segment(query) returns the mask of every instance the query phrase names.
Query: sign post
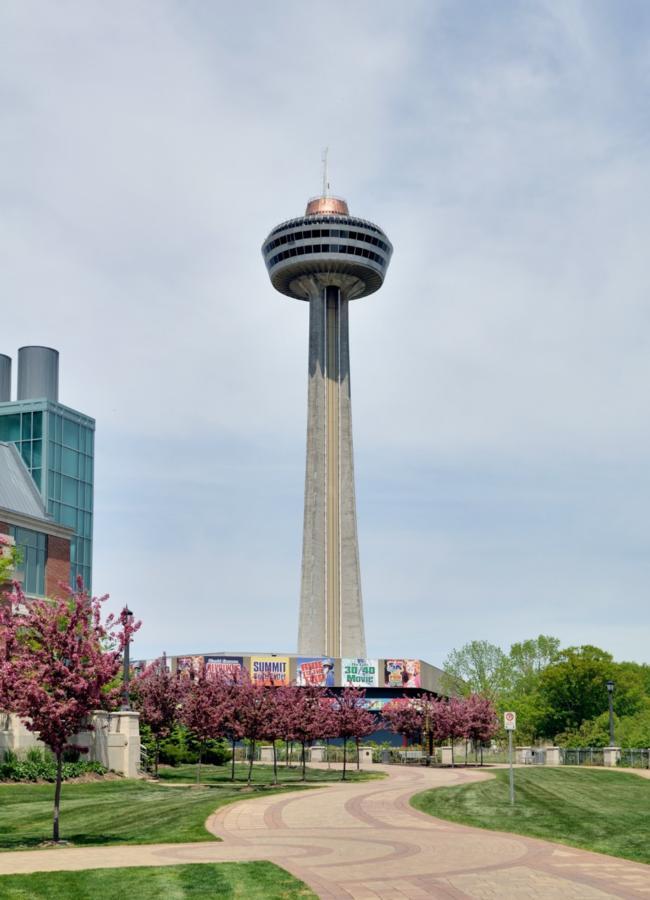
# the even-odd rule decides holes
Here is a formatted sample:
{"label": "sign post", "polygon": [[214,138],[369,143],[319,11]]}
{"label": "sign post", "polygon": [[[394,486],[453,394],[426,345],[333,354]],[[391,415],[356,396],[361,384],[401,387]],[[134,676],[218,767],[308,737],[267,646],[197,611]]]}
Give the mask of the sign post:
{"label": "sign post", "polygon": [[508,734],[509,771],[509,781],[510,803],[514,806],[514,778],[512,752],[513,749],[512,740],[513,733],[516,729],[516,713],[511,711],[504,712],[504,727]]}

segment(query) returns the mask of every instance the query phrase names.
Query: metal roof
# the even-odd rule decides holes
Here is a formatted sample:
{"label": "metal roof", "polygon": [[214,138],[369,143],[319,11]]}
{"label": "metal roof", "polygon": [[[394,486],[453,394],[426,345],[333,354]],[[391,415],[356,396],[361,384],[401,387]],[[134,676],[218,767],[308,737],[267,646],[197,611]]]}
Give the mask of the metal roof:
{"label": "metal roof", "polygon": [[43,500],[27,468],[14,444],[0,442],[0,507],[13,512],[50,522]]}

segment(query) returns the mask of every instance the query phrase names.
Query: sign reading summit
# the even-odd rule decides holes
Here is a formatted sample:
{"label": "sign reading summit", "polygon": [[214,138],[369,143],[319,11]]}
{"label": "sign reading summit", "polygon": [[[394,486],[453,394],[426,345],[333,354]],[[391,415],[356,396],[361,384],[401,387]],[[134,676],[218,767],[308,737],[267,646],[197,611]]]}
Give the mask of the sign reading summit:
{"label": "sign reading summit", "polygon": [[254,683],[261,684],[268,686],[282,686],[290,684],[289,661],[289,657],[271,656],[251,656],[250,668],[251,679]]}

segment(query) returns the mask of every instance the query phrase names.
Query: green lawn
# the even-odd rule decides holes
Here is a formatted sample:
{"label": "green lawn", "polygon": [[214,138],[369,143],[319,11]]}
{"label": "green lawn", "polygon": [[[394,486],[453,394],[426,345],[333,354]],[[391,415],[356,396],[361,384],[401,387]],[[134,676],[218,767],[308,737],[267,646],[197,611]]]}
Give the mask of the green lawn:
{"label": "green lawn", "polygon": [[0,896],[5,900],[110,900],[122,900],[126,897],[136,897],[140,900],[158,900],[163,897],[172,899],[220,897],[224,900],[247,900],[252,897],[261,900],[315,900],[316,896],[309,888],[282,869],[269,862],[248,862],[244,863],[194,864],[163,867],[146,867],[86,870],[75,872],[54,872],[4,876],[0,878]]}
{"label": "green lawn", "polygon": [[[61,838],[75,845],[90,845],[204,841],[217,840],[204,827],[205,821],[216,808],[233,801],[281,791],[305,789],[304,784],[295,783],[301,776],[296,769],[278,770],[282,783],[277,789],[269,787],[272,769],[254,766],[255,784],[250,788],[245,787],[245,766],[236,767],[237,784],[230,784],[228,767],[202,766],[202,775],[207,783],[200,786],[175,786],[174,782],[194,782],[196,775],[195,766],[173,769],[161,769],[162,783],[127,780],[100,781],[89,783],[64,783],[62,790],[61,819]],[[51,838],[54,786],[50,784],[0,784],[0,850],[32,848]],[[308,777],[315,784],[340,779],[339,771],[309,770]],[[371,777],[362,771],[361,777]]]}
{"label": "green lawn", "polygon": [[632,774],[610,771],[564,768],[534,768],[515,769],[516,802],[514,808],[509,805],[508,770],[496,770],[494,779],[459,787],[439,788],[416,795],[411,801],[414,807],[435,816],[464,824],[536,837],[650,864],[650,781]]}

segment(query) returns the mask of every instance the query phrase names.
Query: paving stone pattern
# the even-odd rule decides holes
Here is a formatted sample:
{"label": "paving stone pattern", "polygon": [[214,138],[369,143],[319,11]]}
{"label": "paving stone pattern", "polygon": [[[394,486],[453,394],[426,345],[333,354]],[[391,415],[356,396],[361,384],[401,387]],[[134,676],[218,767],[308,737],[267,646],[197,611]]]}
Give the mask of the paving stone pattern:
{"label": "paving stone pattern", "polygon": [[650,866],[523,837],[467,827],[435,819],[410,807],[409,797],[430,787],[458,784],[490,777],[480,771],[387,767],[387,780],[332,785],[305,792],[252,799],[221,808],[208,821],[208,827],[224,843],[134,846],[13,852],[0,854],[0,874],[48,870],[261,859],[272,860],[306,882],[324,900],[394,900],[428,898],[470,898],[474,900],[602,900],[609,898],[650,898]]}

